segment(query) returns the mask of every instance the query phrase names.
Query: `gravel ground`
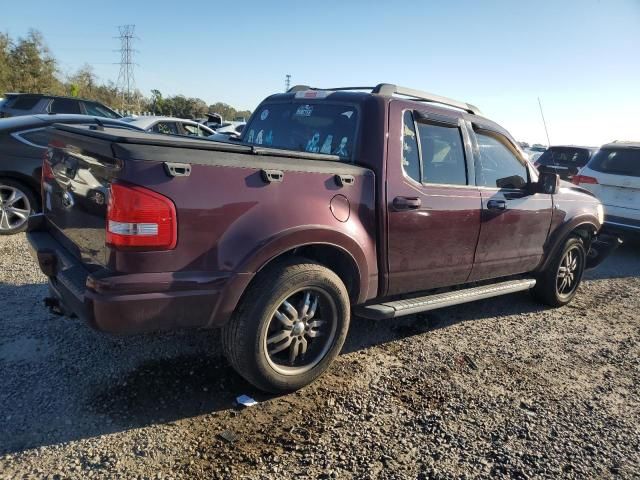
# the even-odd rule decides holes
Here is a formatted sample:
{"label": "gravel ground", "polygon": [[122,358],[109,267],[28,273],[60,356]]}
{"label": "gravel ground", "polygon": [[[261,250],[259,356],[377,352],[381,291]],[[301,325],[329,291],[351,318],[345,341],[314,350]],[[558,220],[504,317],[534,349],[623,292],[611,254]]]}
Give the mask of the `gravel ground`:
{"label": "gravel ground", "polygon": [[[261,395],[231,371],[221,355],[216,331],[196,331],[120,338],[99,334],[77,320],[51,316],[41,304],[46,292],[45,280],[27,254],[24,235],[0,239],[0,478],[292,478],[461,478],[499,476],[513,478],[640,478],[640,245],[627,245],[588,277],[572,305],[554,311],[535,304],[527,294],[518,294],[433,312],[399,321],[376,322],[356,318],[342,356],[325,376],[300,392],[278,397]],[[235,408],[233,398],[246,392],[261,403],[246,409]]]}

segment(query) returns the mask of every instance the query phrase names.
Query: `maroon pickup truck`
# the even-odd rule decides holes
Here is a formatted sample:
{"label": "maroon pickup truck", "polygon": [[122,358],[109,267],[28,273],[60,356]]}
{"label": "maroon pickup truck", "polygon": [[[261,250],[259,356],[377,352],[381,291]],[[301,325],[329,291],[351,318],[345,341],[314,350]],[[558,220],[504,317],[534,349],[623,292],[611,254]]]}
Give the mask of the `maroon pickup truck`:
{"label": "maroon pickup truck", "polygon": [[317,378],[335,359],[345,340],[352,312],[361,317],[385,319],[528,289],[546,305],[561,306],[573,299],[585,268],[598,264],[618,243],[618,238],[602,233],[603,207],[591,193],[559,181],[556,173],[537,174],[511,136],[470,104],[383,83],[374,88],[316,89],[302,86],[268,97],[255,111],[239,141],[227,143],[163,136],[102,126],[56,126],[42,169],[43,214],[30,218],[28,236],[35,257],[50,283],[49,307],[84,319],[105,332],[128,333],[187,327],[222,327],[223,348],[231,365],[251,383],[266,391],[296,390]]}

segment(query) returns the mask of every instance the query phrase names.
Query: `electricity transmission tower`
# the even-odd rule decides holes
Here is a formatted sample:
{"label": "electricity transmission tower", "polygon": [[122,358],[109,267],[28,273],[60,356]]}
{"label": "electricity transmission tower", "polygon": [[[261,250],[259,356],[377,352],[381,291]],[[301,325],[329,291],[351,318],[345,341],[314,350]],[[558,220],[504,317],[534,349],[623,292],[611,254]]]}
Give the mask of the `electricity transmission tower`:
{"label": "electricity transmission tower", "polygon": [[120,51],[121,58],[119,63],[120,67],[118,79],[116,86],[122,93],[123,106],[130,107],[132,102],[132,95],[136,90],[134,74],[134,66],[136,65],[133,60],[133,56],[136,51],[133,47],[134,40],[138,38],[134,36],[135,25],[123,25],[118,27],[120,35],[116,38],[120,39]]}
{"label": "electricity transmission tower", "polygon": [[285,92],[287,92],[290,88],[291,75],[289,74],[288,73],[285,77]]}

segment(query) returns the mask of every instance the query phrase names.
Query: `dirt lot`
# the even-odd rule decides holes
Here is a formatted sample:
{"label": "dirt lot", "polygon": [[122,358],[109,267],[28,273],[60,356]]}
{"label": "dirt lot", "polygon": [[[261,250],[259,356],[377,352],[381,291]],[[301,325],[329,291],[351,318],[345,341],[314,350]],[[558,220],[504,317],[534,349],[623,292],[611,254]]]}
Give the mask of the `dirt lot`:
{"label": "dirt lot", "polygon": [[[217,333],[197,331],[123,338],[110,337],[93,331],[79,321],[52,316],[41,305],[46,292],[44,280],[27,254],[25,237],[0,238],[0,478],[257,478],[454,478],[483,476],[569,478],[640,478],[640,245],[627,245],[598,270],[591,272],[573,304],[556,311],[540,307],[526,293],[474,303],[400,321],[378,322],[356,319],[341,358],[325,377],[298,393],[279,397],[262,396],[234,374],[220,356]],[[261,404],[242,410],[234,407],[233,398],[244,393],[254,396]]]}

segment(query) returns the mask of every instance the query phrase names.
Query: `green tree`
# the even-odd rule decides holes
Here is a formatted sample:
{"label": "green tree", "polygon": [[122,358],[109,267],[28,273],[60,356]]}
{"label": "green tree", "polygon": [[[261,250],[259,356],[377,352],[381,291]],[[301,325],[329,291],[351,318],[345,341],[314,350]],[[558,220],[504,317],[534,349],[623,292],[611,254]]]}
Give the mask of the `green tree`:
{"label": "green tree", "polygon": [[6,34],[0,34],[0,96],[9,89],[10,71],[10,61],[9,57],[10,53],[10,37]]}
{"label": "green tree", "polygon": [[15,45],[10,46],[8,58],[9,68],[9,79],[8,86],[10,90],[29,93],[58,93],[62,90],[61,83],[56,76],[57,72],[57,64],[45,43],[41,34],[35,30],[31,30],[26,38],[19,38]]}

